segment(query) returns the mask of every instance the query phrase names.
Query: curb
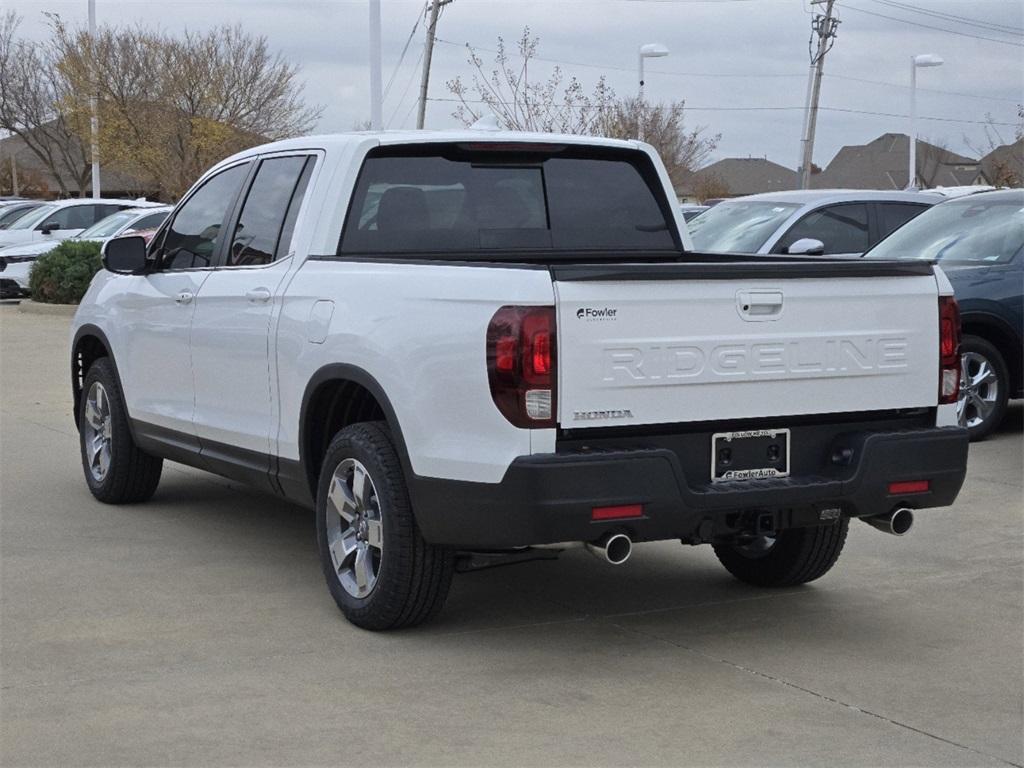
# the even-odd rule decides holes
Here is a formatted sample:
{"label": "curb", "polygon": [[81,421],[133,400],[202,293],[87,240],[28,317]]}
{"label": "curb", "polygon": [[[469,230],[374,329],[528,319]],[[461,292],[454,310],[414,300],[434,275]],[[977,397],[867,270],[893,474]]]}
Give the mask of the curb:
{"label": "curb", "polygon": [[50,304],[34,302],[30,300],[22,300],[16,308],[19,313],[65,317],[69,318],[73,316],[78,308],[78,304]]}

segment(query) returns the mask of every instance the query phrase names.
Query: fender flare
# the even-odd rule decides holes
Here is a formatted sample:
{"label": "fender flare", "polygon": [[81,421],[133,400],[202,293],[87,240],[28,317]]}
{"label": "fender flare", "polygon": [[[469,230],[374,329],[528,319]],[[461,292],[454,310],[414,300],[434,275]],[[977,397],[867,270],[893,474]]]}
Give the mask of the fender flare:
{"label": "fender flare", "polygon": [[316,489],[313,480],[317,468],[309,466],[307,424],[308,408],[314,392],[322,385],[332,380],[345,380],[353,382],[365,388],[377,401],[384,413],[385,420],[392,435],[411,495],[413,484],[411,480],[415,477],[402,430],[393,405],[377,379],[364,369],[350,364],[340,363],[332,363],[323,366],[314,373],[307,383],[302,399],[299,417],[299,462],[308,481],[315,502]]}
{"label": "fender flare", "polygon": [[[70,368],[73,404],[73,414],[76,430],[79,426],[80,416],[80,390],[78,380],[76,353],[79,343],[83,337],[90,336],[95,337],[104,348],[113,368],[116,379],[123,398],[124,390],[117,363],[112,351],[112,347],[105,333],[97,326],[93,324],[83,324],[76,331],[71,344],[71,353]],[[131,419],[129,418],[129,425],[132,430],[133,440],[135,436]]]}

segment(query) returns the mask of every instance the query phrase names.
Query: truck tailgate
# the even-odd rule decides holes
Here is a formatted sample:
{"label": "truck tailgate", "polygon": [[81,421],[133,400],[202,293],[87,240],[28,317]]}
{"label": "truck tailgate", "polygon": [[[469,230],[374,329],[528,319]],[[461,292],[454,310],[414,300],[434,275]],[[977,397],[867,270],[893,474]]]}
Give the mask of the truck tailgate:
{"label": "truck tailgate", "polygon": [[641,271],[554,269],[558,338],[559,423],[565,428],[577,428],[708,421],[935,406],[938,386],[938,320],[937,281],[929,268],[874,272],[863,262],[838,268],[835,274],[791,263],[782,268],[735,269],[740,265],[719,265],[729,276],[716,277],[714,266],[705,274],[678,264],[679,270],[651,268],[650,279]]}

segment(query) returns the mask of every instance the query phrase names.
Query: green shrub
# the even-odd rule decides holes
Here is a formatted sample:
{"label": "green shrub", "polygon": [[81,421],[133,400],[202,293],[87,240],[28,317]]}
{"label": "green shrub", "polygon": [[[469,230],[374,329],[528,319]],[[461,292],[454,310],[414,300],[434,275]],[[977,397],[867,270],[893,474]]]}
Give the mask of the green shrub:
{"label": "green shrub", "polygon": [[79,241],[69,240],[61,243],[50,251],[40,256],[35,262],[30,272],[29,285],[33,300],[46,303],[77,304],[83,297],[93,277],[102,267],[100,255],[101,244],[93,241]]}

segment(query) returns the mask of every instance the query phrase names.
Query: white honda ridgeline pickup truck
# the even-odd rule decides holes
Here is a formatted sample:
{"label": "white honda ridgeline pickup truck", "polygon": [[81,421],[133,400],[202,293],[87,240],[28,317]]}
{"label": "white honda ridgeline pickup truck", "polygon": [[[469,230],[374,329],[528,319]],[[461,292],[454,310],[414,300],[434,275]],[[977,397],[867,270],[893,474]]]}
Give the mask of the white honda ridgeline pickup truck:
{"label": "white honda ridgeline pickup truck", "polygon": [[959,380],[957,307],[946,279],[931,263],[692,254],[665,168],[651,147],[639,142],[470,130],[456,132],[360,134],[293,139],[247,150],[216,165],[185,196],[148,246],[137,235],[113,239],[72,324],[73,403],[86,481],[95,498],[108,503],[142,502],[154,494],[165,458],[234,478],[316,511],[319,553],[331,594],[351,622],[372,630],[414,625],[440,611],[454,571],[545,557],[580,542],[612,564],[626,561],[633,542],[673,539],[711,544],[726,569],[745,583],[768,587],[796,585],[821,577],[835,564],[854,516],[891,533],[906,533],[915,509],[952,504],[964,480],[968,441],[954,414]]}

